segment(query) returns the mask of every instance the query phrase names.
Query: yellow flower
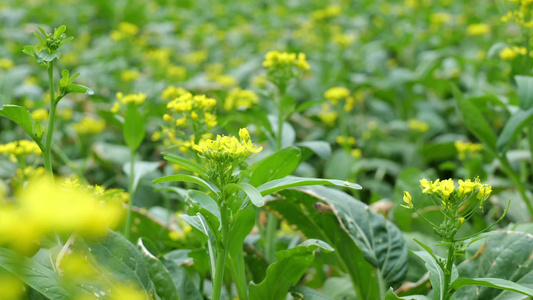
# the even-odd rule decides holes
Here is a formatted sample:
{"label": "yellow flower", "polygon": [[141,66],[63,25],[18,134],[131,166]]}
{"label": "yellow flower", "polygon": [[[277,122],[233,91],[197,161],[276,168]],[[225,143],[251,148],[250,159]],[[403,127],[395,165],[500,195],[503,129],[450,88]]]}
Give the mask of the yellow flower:
{"label": "yellow flower", "polygon": [[459,187],[457,190],[457,195],[460,197],[462,197],[469,194],[474,191],[476,191],[480,184],[478,183],[480,182],[473,182],[469,179],[465,180],[466,181],[460,180],[458,181],[459,185]]}
{"label": "yellow flower", "polygon": [[161,97],[165,100],[169,100],[177,98],[190,92],[180,87],[170,86],[169,86],[162,92]]}
{"label": "yellow flower", "polygon": [[510,47],[506,47],[499,53],[499,57],[503,60],[511,60],[517,57],[517,53],[511,48]]}
{"label": "yellow flower", "polygon": [[81,135],[86,134],[96,134],[100,133],[104,130],[106,125],[105,121],[101,119],[98,119],[88,116],[82,119],[77,123],[72,124],[72,128],[79,134]]}
{"label": "yellow flower", "polygon": [[338,136],[336,137],[336,141],[340,146],[348,145],[350,146],[355,145],[356,141],[357,140],[353,137]]}
{"label": "yellow flower", "polygon": [[461,160],[465,160],[468,153],[476,153],[480,152],[483,148],[481,144],[478,144],[469,142],[455,141],[454,145],[458,153],[459,159]]}
{"label": "yellow flower", "polygon": [[427,132],[429,129],[429,124],[423,121],[412,119],[408,121],[408,125],[409,129],[423,133],[423,132]]}
{"label": "yellow flower", "polygon": [[358,159],[362,156],[362,152],[361,149],[357,148],[351,150],[350,155],[354,158]]}
{"label": "yellow flower", "polygon": [[412,203],[412,198],[409,192],[405,191],[404,192],[403,200],[406,204],[404,205],[403,203],[401,206],[409,209],[413,209],[414,207],[414,205]]}
{"label": "yellow flower", "polygon": [[[242,128],[239,133],[241,138],[240,140],[233,136],[217,136],[216,140],[209,139],[201,142],[197,145],[193,145],[193,149],[199,153],[199,155],[210,160],[229,163],[243,160],[249,157],[251,154],[260,152],[263,147],[256,147],[249,138],[248,129]],[[248,137],[246,140],[245,137]]]}
{"label": "yellow flower", "polygon": [[42,154],[41,150],[37,144],[33,141],[25,140],[18,140],[20,141],[15,141],[5,144],[0,144],[0,154],[8,156],[12,155],[19,156],[29,155],[31,154],[38,155]]}
{"label": "yellow flower", "polygon": [[139,32],[139,28],[134,24],[126,22],[121,22],[118,27],[118,30],[113,30],[111,33],[111,39],[114,41],[119,41],[125,39],[130,38],[134,36]]}
{"label": "yellow flower", "polygon": [[333,104],[336,105],[340,99],[341,100],[345,99],[350,95],[350,91],[347,88],[343,87],[334,87],[329,89],[324,93],[324,97]]}
{"label": "yellow flower", "polygon": [[240,88],[233,88],[230,92],[226,98],[224,104],[224,108],[229,111],[234,108],[241,110],[249,109],[255,104],[259,102],[258,96],[252,91],[248,90],[244,90]]}
{"label": "yellow flower", "polygon": [[273,71],[277,69],[281,71],[285,71],[294,67],[299,70],[304,71],[309,70],[310,68],[306,60],[306,55],[303,53],[291,53],[274,51],[270,51],[265,55],[265,59],[263,62],[263,67],[267,68],[269,71]]}
{"label": "yellow flower", "polygon": [[121,92],[117,92],[116,96],[119,102],[126,106],[129,104],[140,105],[146,100],[147,95],[143,93],[131,94],[125,95]]}
{"label": "yellow flower", "polygon": [[14,300],[25,299],[22,297],[25,292],[25,286],[23,282],[15,276],[8,273],[9,274],[4,274],[0,275],[0,287],[2,287],[0,290],[0,299],[9,300]]}
{"label": "yellow flower", "polygon": [[8,70],[14,67],[13,61],[9,60],[11,59],[4,58],[0,58],[0,69],[7,70]]}
{"label": "yellow flower", "polygon": [[121,72],[121,80],[125,82],[129,82],[137,80],[141,75],[141,74],[139,71],[135,70],[125,70]]}
{"label": "yellow flower", "polygon": [[446,13],[433,13],[430,17],[430,22],[432,26],[436,26],[437,27],[443,24],[450,23],[452,19],[452,17],[450,14]]}
{"label": "yellow flower", "polygon": [[478,35],[483,35],[489,33],[490,33],[490,26],[487,24],[481,23],[477,23],[479,24],[471,24],[467,27],[466,31],[467,35],[475,36]]}
{"label": "yellow flower", "polygon": [[36,121],[44,121],[48,120],[49,115],[47,110],[43,108],[38,108],[40,109],[36,109],[31,112],[32,118]]}

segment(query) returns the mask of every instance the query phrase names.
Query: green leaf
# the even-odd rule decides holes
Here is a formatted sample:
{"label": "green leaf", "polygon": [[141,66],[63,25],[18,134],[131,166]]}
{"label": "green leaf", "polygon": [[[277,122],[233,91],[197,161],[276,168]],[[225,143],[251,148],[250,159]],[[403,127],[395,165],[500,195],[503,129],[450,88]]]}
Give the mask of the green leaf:
{"label": "green leaf", "polygon": [[[212,273],[213,273],[215,269],[216,255],[215,249],[216,241],[214,234],[209,226],[208,222],[205,218],[201,213],[197,213],[195,216],[191,216],[183,214],[179,216],[186,222],[203,234],[205,239],[206,237],[208,254],[210,262],[210,269]],[[214,277],[214,273],[210,275]]]}
{"label": "green leaf", "polygon": [[[188,274],[186,269],[182,266],[172,260],[166,259],[161,260],[170,274],[176,288],[178,292],[180,299],[193,300],[205,300],[201,293],[196,286],[193,281]],[[161,298],[165,300],[167,298]]]}
{"label": "green leaf", "polygon": [[444,286],[444,279],[445,275],[444,275],[443,271],[438,263],[435,259],[434,256],[425,251],[414,251],[413,253],[421,258],[425,263],[426,267],[429,272],[430,276],[430,280],[433,290],[434,299],[439,300],[444,300],[445,287]]}
{"label": "green leaf", "polygon": [[[140,250],[119,233],[111,231],[107,238],[100,242],[87,242],[82,246],[87,253],[91,253],[99,265],[104,266],[102,277],[108,278],[112,277],[118,280],[128,282],[136,285],[144,290],[147,296],[155,290],[154,284],[151,280],[147,265]],[[83,244],[82,240],[77,238],[75,245],[78,244]]]}
{"label": "green leaf", "polygon": [[254,205],[258,207],[262,207],[264,204],[264,200],[262,194],[253,186],[245,182],[241,182],[237,184],[231,184],[227,185],[226,189],[230,194],[239,189],[245,192],[245,193]]}
{"label": "green leaf", "polygon": [[205,168],[199,164],[196,163],[190,159],[181,157],[181,156],[171,153],[166,152],[162,153],[164,159],[170,162],[177,164],[182,167],[186,169],[190,170],[205,178],[207,178],[207,172]]}
{"label": "green leaf", "polygon": [[[280,196],[266,203],[267,207],[283,218],[290,224],[296,226],[301,233],[308,238],[313,238],[323,240],[334,247],[336,251],[325,256],[335,263],[342,271],[347,273],[355,288],[360,290],[358,295],[364,299],[380,299],[380,289],[375,268],[368,261],[353,239],[344,225],[342,225],[338,215],[338,211],[332,203],[324,200],[325,198],[312,191],[296,189],[280,191]],[[360,220],[362,226],[368,227],[368,218],[373,217],[378,213],[367,212],[367,206],[348,196],[349,199],[340,198],[339,202],[347,201],[346,205],[360,212],[363,216],[368,213],[373,215]],[[389,265],[394,266],[395,256],[398,250],[393,247],[390,251],[391,255],[383,254],[382,259],[388,258]],[[405,272],[405,261],[402,267],[390,273],[401,278]],[[378,245],[380,240],[388,234],[382,233],[374,239]],[[388,274],[388,279],[394,277]],[[381,221],[386,222],[382,216]],[[387,237],[383,243],[387,243]]]}
{"label": "green leaf", "polygon": [[258,162],[253,167],[252,165],[253,171],[250,180],[250,184],[256,187],[269,181],[281,178],[291,174],[298,166],[301,156],[301,152],[299,148],[292,146],[280,150],[272,154]]}
{"label": "green leaf", "polygon": [[[495,231],[490,234],[483,240],[477,241],[467,248],[465,256],[466,260],[458,265],[459,276],[463,278],[497,278],[525,285],[531,286],[533,275],[533,257],[530,256],[533,251],[533,236],[526,233],[510,231]],[[499,295],[503,294],[501,290],[495,289],[483,284],[483,288],[475,287],[466,287],[459,290],[456,295],[456,299],[480,300],[485,299],[496,299]]]}
{"label": "green leaf", "polygon": [[189,190],[187,199],[189,203],[193,208],[201,213],[205,217],[208,222],[210,226],[211,230],[218,234],[221,228],[221,214],[218,205],[214,199],[202,192],[193,190]]}
{"label": "green leaf", "polygon": [[0,115],[9,119],[13,121],[19,125],[40,147],[44,152],[43,145],[38,137],[43,133],[36,131],[36,123],[29,112],[25,107],[14,105],[3,105],[0,109]]}
{"label": "green leaf", "polygon": [[296,286],[291,288],[290,290],[291,294],[295,299],[312,300],[331,300],[333,299],[309,287],[299,285],[301,286]]}
{"label": "green leaf", "polygon": [[3,268],[12,273],[29,286],[49,299],[67,300],[72,298],[72,292],[61,285],[61,279],[57,273],[33,260],[17,253],[9,249],[4,248],[0,248],[0,268]]}
{"label": "green leaf", "polygon": [[476,106],[463,96],[456,86],[452,86],[452,89],[458,104],[458,107],[463,119],[465,125],[480,141],[484,143],[486,147],[494,153],[496,153],[496,136],[483,115]]}
{"label": "green leaf", "polygon": [[533,120],[533,108],[531,108],[526,111],[521,110],[511,116],[509,120],[506,123],[497,141],[497,149],[501,152],[506,152],[509,148],[514,140],[520,132],[523,127],[531,123],[531,120]]}
{"label": "green leaf", "polygon": [[82,94],[93,95],[94,93],[94,91],[87,87],[82,85],[76,84],[68,84],[66,88],[66,93],[77,93]]}
{"label": "green leaf", "polygon": [[49,62],[60,58],[61,54],[61,52],[57,50],[53,51],[55,52],[49,53],[47,49],[43,49],[39,51],[37,55],[40,59],[46,62]]}
{"label": "green leaf", "polygon": [[[134,164],[134,176],[132,190],[130,193],[135,194],[132,191],[136,191],[139,182],[142,177],[150,173],[156,171],[159,166],[159,162],[137,161]],[[123,170],[126,175],[130,176],[131,164],[131,162],[127,162],[123,167]]]}
{"label": "green leaf", "polygon": [[257,188],[263,196],[270,194],[274,192],[290,188],[297,187],[317,185],[332,185],[349,188],[355,189],[359,189],[363,188],[360,185],[346,181],[336,180],[332,180],[316,178],[307,178],[291,176],[286,176],[286,177],[268,182],[262,185]]}
{"label": "green leaf", "polygon": [[58,39],[65,31],[66,30],[66,26],[65,25],[61,25],[59,28],[55,29],[54,34],[54,38]]}
{"label": "green leaf", "polygon": [[323,159],[325,159],[331,156],[332,150],[331,151],[331,146],[328,142],[322,141],[303,141],[305,142],[301,142],[294,144],[299,147],[304,147],[309,149],[315,153],[318,156]]}
{"label": "green leaf", "polygon": [[365,204],[355,199],[349,195],[341,191],[334,189],[321,186],[307,188],[312,195],[328,204],[337,218],[342,229],[347,232],[350,238],[362,252],[366,260],[375,267],[380,269],[381,276],[391,285],[399,284],[403,280],[407,268],[406,264],[407,258],[407,249],[402,237],[401,232],[394,224],[387,220],[380,214],[373,211]]}
{"label": "green leaf", "polygon": [[508,280],[497,278],[457,278],[451,285],[451,289],[455,291],[467,286],[481,286],[511,291],[519,293],[533,297],[533,289],[523,286]]}
{"label": "green leaf", "polygon": [[298,282],[313,262],[314,258],[313,254],[316,249],[321,248],[328,251],[332,247],[328,245],[323,248],[324,244],[314,240],[310,240],[293,248],[276,252],[276,260],[267,270],[266,278],[260,284],[251,283],[250,288],[250,299],[259,300],[285,300],[290,287]]}
{"label": "green leaf", "polygon": [[171,175],[163,177],[161,177],[152,181],[154,184],[166,182],[181,181],[194,183],[200,186],[205,188],[214,194],[217,194],[221,191],[212,183],[204,180],[198,177],[189,175],[181,174],[177,174],[175,175]]}
{"label": "green leaf", "polygon": [[137,151],[137,150],[145,136],[144,119],[140,113],[135,105],[129,104],[127,108],[125,120],[123,126],[123,134],[127,145],[131,150],[133,152]]}
{"label": "green leaf", "polygon": [[138,244],[137,244],[141,251],[144,260],[147,266],[150,277],[155,287],[157,293],[161,299],[179,300],[178,292],[174,283],[171,275],[162,262],[157,258],[150,253],[143,244],[142,239],[139,239]]}
{"label": "green leaf", "polygon": [[517,91],[519,102],[520,108],[523,110],[528,110],[533,108],[533,77],[529,76],[525,76],[517,75],[515,78],[517,85]]}
{"label": "green leaf", "polygon": [[233,223],[229,230],[228,252],[227,253],[228,262],[227,264],[232,274],[240,298],[246,299],[247,289],[247,282],[244,263],[243,248],[244,241],[255,225],[255,211],[252,206],[248,206],[247,208],[239,210],[235,215]]}
{"label": "green leaf", "polygon": [[390,288],[387,292],[385,296],[385,300],[428,300],[429,298],[423,295],[413,295],[405,296],[401,298],[395,294],[392,288]]}

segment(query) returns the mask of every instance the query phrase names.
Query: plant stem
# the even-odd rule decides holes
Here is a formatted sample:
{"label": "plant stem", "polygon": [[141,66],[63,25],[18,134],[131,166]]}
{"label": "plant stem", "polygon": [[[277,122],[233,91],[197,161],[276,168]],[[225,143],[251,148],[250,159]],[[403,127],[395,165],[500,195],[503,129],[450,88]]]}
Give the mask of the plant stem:
{"label": "plant stem", "polygon": [[[265,234],[265,257],[268,262],[272,263],[275,259],[276,241],[276,232],[279,222],[278,218],[274,215],[268,212]],[[279,89],[277,106],[278,110],[278,129],[276,139],[276,151],[280,151],[282,147],[283,125],[284,121],[283,114],[283,101],[285,96],[286,88],[284,84],[281,83],[277,85]]]}
{"label": "plant stem", "polygon": [[[51,159],[51,147],[53,132],[54,128],[55,114],[57,103],[55,99],[54,85],[53,78],[53,61],[48,62],[48,77],[49,81],[50,103],[50,110],[47,130],[46,139],[43,156],[44,160],[45,169],[48,175],[53,175],[53,171]],[[51,177],[53,181],[53,176],[51,176]]]}
{"label": "plant stem", "polygon": [[227,250],[229,238],[228,210],[223,201],[221,201],[221,209],[222,243],[217,243],[217,255],[215,271],[215,276],[213,284],[212,300],[220,300],[222,288],[223,278],[225,269],[225,265],[227,254]]}
{"label": "plant stem", "polygon": [[132,150],[131,153],[130,168],[129,181],[129,185],[128,189],[129,195],[128,207],[126,220],[125,227],[125,232],[124,234],[126,239],[129,239],[130,237],[132,218],[132,210],[135,191],[133,190],[134,178],[134,174],[135,154],[136,150]]}
{"label": "plant stem", "polygon": [[450,289],[451,279],[453,266],[455,255],[455,248],[454,239],[453,236],[448,247],[448,252],[445,269],[443,270],[444,272],[444,292],[443,290],[444,295],[444,299],[447,300],[452,295],[448,293]]}

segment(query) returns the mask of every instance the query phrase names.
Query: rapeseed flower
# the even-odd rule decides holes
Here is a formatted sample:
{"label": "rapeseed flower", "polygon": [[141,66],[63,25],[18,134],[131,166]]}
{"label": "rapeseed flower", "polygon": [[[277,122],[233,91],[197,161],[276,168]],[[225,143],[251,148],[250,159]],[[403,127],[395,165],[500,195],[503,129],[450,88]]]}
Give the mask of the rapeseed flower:
{"label": "rapeseed flower", "polygon": [[198,145],[194,145],[193,148],[202,157],[211,161],[232,164],[239,163],[250,156],[251,154],[260,152],[263,147],[256,147],[250,139],[249,132],[245,127],[239,130],[239,139],[234,136],[224,136],[218,135],[216,140],[209,139],[202,142]]}
{"label": "rapeseed flower", "polygon": [[480,152],[483,148],[484,147],[480,144],[468,142],[456,141],[454,145],[458,153],[459,159],[461,160],[465,160],[467,156],[467,154],[471,154]]}
{"label": "rapeseed flower", "polygon": [[259,98],[253,91],[249,90],[244,90],[240,88],[233,88],[229,93],[225,100],[224,105],[224,109],[229,111],[235,108],[241,110],[249,109],[255,104],[259,103]]}
{"label": "rapeseed flower", "polygon": [[72,124],[72,128],[79,134],[83,135],[84,134],[96,134],[100,133],[105,130],[106,122],[101,119],[97,119],[89,116],[84,118],[79,121],[79,122]]}
{"label": "rapeseed flower", "polygon": [[467,35],[475,36],[479,35],[483,35],[489,33],[490,33],[490,26],[487,24],[481,23],[477,23],[479,24],[471,24],[467,27],[466,31]]}
{"label": "rapeseed flower", "polygon": [[134,24],[126,22],[121,22],[118,26],[118,30],[115,30],[111,31],[111,39],[114,41],[119,41],[130,38],[134,37],[139,32],[139,28]]}

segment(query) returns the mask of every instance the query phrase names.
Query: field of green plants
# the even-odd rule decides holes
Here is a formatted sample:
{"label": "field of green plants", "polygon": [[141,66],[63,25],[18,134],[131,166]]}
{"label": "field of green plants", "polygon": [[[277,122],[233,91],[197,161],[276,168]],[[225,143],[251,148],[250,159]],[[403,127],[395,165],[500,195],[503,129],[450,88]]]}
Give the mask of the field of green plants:
{"label": "field of green plants", "polygon": [[121,300],[287,300],[506,299],[533,299],[533,75],[533,0],[290,0],[249,0],[227,1],[187,0],[5,0],[0,2],[0,300],[79,300],[98,299]]}

